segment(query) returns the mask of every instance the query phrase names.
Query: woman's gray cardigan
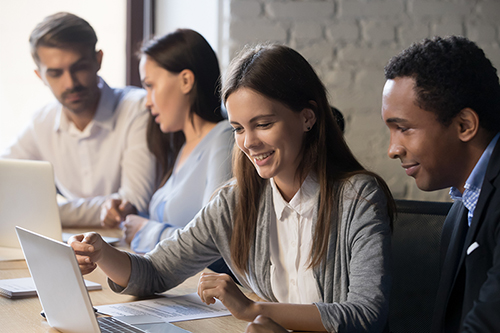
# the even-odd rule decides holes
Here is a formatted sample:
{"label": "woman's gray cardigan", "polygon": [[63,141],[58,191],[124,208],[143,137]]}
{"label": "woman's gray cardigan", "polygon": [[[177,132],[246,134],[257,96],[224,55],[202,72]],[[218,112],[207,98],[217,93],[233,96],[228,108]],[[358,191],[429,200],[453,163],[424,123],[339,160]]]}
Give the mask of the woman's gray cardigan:
{"label": "woman's gray cardigan", "polygon": [[[391,279],[389,272],[390,248],[390,225],[387,212],[385,195],[373,177],[365,175],[357,175],[352,177],[343,188],[340,201],[341,223],[335,223],[338,227],[332,228],[326,260],[314,270],[321,302],[315,303],[320,313],[323,325],[330,332],[379,332],[384,329],[388,314],[388,304]],[[247,274],[241,275],[235,270],[230,257],[230,241],[237,188],[233,186],[223,187],[211,202],[207,204],[183,230],[178,230],[175,235],[160,242],[153,251],[143,257],[131,254],[132,271],[128,286],[124,289],[110,281],[110,285],[115,291],[141,296],[159,293],[177,286],[187,278],[197,273],[222,256],[243,286],[251,289],[260,297],[269,301],[277,302],[271,288],[270,274],[269,226],[272,214],[275,214],[271,185],[267,182],[260,203],[255,242],[250,252]]]}

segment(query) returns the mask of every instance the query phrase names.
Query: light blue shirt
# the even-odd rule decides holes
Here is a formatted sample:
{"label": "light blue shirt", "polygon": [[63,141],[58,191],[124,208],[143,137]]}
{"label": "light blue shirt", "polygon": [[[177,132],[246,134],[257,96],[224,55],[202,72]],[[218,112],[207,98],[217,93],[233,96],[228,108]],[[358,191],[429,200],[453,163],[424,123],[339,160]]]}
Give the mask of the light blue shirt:
{"label": "light blue shirt", "polygon": [[457,188],[453,187],[450,190],[450,195],[453,200],[462,200],[464,205],[468,210],[468,225],[470,226],[474,212],[480,193],[482,184],[484,180],[488,164],[499,137],[500,137],[500,133],[497,133],[495,137],[491,141],[481,156],[467,180],[464,187],[464,193],[462,194]]}
{"label": "light blue shirt", "polygon": [[149,208],[149,220],[146,224],[135,236],[131,243],[131,248],[138,253],[150,252],[160,240],[170,237],[177,228],[182,228],[191,221],[201,208],[210,201],[213,192],[231,178],[231,154],[234,143],[232,128],[226,119],[218,123],[202,140],[194,149],[181,167],[177,170],[177,160],[172,174],[163,187],[157,190],[151,200]]}

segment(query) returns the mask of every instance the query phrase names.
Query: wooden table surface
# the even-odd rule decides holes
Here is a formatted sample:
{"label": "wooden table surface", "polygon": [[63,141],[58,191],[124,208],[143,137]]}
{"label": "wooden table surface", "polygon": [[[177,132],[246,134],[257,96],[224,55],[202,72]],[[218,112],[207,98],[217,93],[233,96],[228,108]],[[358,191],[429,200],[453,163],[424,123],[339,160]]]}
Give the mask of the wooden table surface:
{"label": "wooden table surface", "polygon": [[[33,297],[18,299],[11,299],[0,296],[0,332],[6,333],[29,332],[58,332],[49,326],[45,320],[40,316],[41,306],[37,297]],[[231,332],[244,332],[248,322],[239,320],[230,315],[223,317],[194,320],[174,323],[175,325],[192,332],[218,333]],[[85,276],[85,279],[102,284],[103,290],[89,292],[93,305],[100,305],[122,303],[139,300],[132,296],[116,294],[108,287],[104,273],[99,268],[93,272]],[[7,279],[14,278],[29,277],[30,273],[24,260],[16,261],[0,261],[0,279]],[[199,274],[190,278],[180,285],[166,293],[172,295],[182,295],[196,292]],[[100,233],[106,236],[118,236],[117,231],[103,230]],[[82,229],[64,230],[66,232],[78,232]]]}

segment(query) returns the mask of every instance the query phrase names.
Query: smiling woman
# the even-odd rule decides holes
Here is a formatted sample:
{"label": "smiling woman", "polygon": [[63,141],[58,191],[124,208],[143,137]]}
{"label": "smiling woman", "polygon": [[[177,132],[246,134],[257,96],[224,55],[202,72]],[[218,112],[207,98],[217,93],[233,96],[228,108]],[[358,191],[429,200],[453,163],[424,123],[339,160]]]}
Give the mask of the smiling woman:
{"label": "smiling woman", "polygon": [[271,100],[251,89],[241,88],[227,98],[226,103],[231,123],[235,132],[236,142],[241,151],[245,153],[252,162],[260,177],[266,179],[273,178],[285,199],[289,202],[301,185],[301,179],[296,176],[296,171],[302,159],[302,142],[306,133],[315,123],[315,113],[307,107],[300,112],[294,112],[278,101]]}
{"label": "smiling woman", "polygon": [[217,194],[184,229],[176,232],[173,237],[164,240],[151,252],[142,257],[121,252],[109,246],[95,233],[75,237],[71,244],[77,252],[81,270],[86,274],[99,265],[113,282],[112,287],[115,291],[139,295],[147,295],[167,290],[204,268],[221,255],[242,285],[251,289],[266,302],[255,302],[247,298],[227,274],[202,273],[197,292],[204,302],[211,305],[217,298],[239,319],[251,321],[261,314],[290,329],[312,331],[359,332],[382,332],[386,326],[390,285],[389,260],[391,223],[394,205],[390,192],[381,178],[363,168],[355,159],[344,140],[326,97],[325,88],[310,65],[299,53],[285,46],[261,45],[244,51],[231,62],[221,94],[235,135],[236,144],[233,154],[234,181],[220,189]]}

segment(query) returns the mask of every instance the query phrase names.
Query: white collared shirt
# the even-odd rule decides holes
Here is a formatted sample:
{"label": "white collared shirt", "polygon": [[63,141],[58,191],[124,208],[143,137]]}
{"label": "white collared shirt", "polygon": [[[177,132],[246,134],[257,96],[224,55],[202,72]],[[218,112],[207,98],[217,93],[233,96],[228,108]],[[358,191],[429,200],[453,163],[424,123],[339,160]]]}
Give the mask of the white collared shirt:
{"label": "white collared shirt", "polygon": [[299,190],[289,203],[284,200],[273,179],[271,181],[274,205],[276,214],[271,222],[270,242],[271,254],[271,284],[273,292],[278,301],[284,303],[294,303],[307,304],[320,301],[316,279],[314,277],[312,268],[308,268],[312,243],[312,230],[314,209],[317,204],[319,196],[319,184],[310,174],[305,180]]}
{"label": "white collared shirt", "polygon": [[154,158],[147,148],[146,135],[148,112],[145,107],[145,92],[141,89],[126,88],[122,89],[112,89],[101,79],[99,85],[101,96],[93,119],[81,132],[67,117],[62,110],[62,105],[56,101],[51,103],[37,111],[28,125],[17,139],[0,157],[5,158],[44,160],[51,162],[54,168],[56,186],[60,192],[69,202],[60,204],[60,215],[63,226],[80,226],[99,225],[100,206],[109,197],[120,197],[133,203],[139,211],[146,212],[153,191],[155,174]]}

